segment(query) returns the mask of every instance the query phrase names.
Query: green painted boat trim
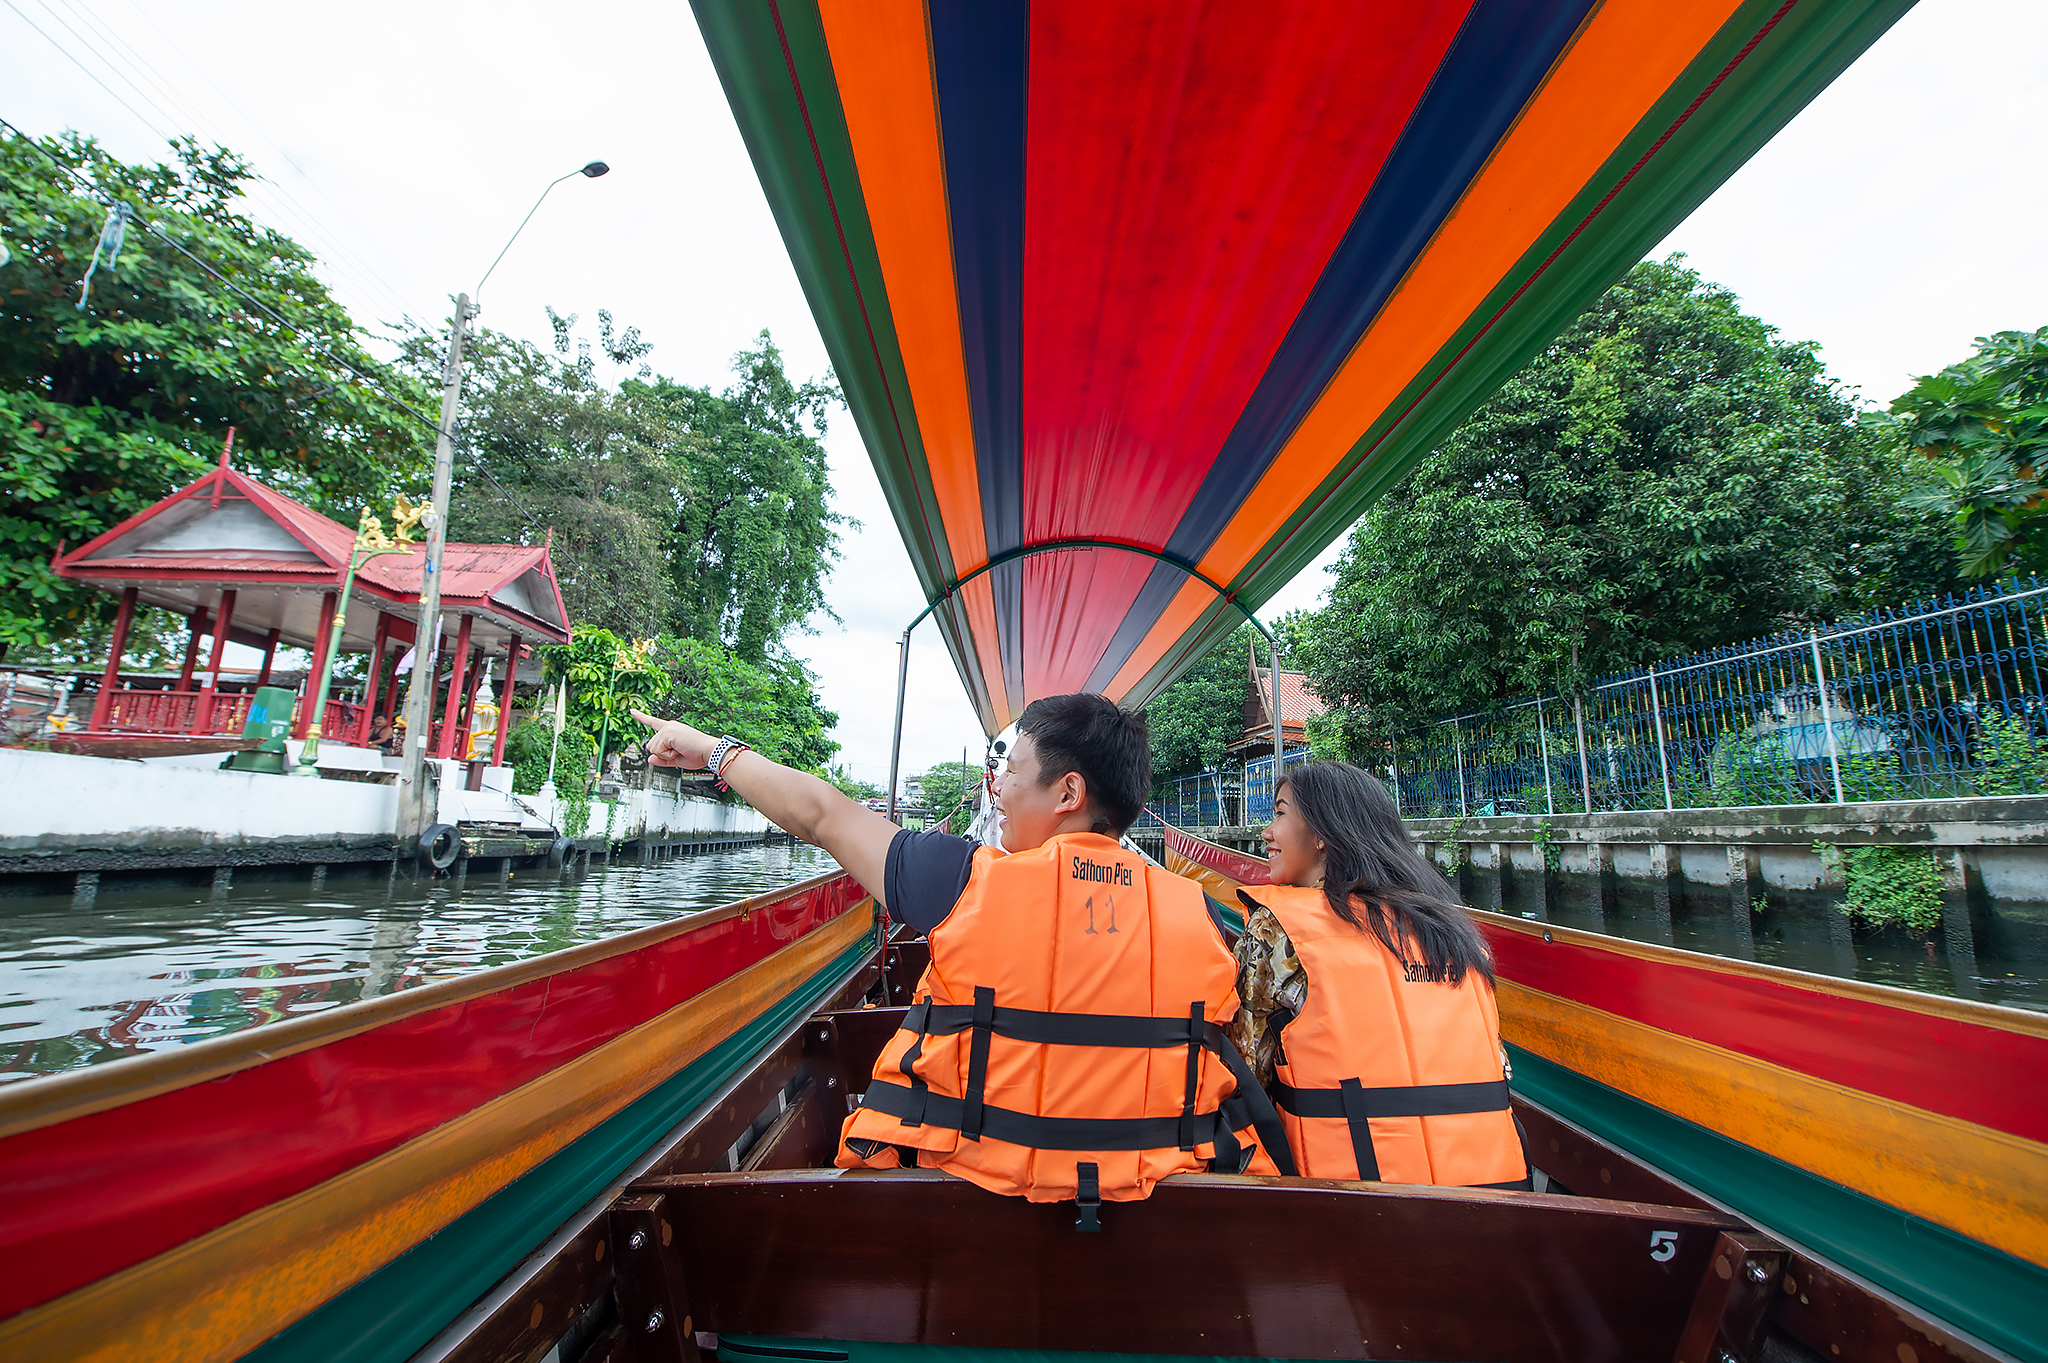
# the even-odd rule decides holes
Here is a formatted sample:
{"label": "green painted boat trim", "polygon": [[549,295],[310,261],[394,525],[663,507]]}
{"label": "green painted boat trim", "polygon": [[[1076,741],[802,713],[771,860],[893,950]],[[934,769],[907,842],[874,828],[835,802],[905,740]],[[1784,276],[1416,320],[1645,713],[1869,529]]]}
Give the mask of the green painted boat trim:
{"label": "green painted boat trim", "polygon": [[2048,1271],[1708,1130],[1510,1044],[1514,1090],[1676,1178],[1760,1226],[1859,1275],[1952,1326],[2030,1363],[2048,1363]]}
{"label": "green painted boat trim", "polygon": [[659,1137],[676,1126],[781,1034],[798,1023],[876,950],[871,935],[826,966],[769,1011],[699,1059],[439,1232],[243,1357],[251,1363],[403,1363],[556,1232],[560,1226],[630,1168]]}

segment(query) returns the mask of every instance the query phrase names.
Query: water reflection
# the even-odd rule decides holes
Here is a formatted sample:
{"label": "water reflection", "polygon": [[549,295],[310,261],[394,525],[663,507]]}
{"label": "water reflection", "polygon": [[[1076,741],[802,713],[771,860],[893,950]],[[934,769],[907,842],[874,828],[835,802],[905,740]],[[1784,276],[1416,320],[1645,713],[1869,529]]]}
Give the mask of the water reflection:
{"label": "water reflection", "polygon": [[495,874],[463,883],[387,880],[384,868],[349,877],[336,870],[318,891],[300,879],[263,882],[241,874],[227,891],[172,885],[131,892],[107,891],[88,907],[75,907],[69,896],[0,899],[0,1083],[47,1074],[196,1041],[474,972],[644,927],[787,885],[833,868],[828,856],[799,844],[765,846],[560,879],[546,873],[516,874],[502,884]]}

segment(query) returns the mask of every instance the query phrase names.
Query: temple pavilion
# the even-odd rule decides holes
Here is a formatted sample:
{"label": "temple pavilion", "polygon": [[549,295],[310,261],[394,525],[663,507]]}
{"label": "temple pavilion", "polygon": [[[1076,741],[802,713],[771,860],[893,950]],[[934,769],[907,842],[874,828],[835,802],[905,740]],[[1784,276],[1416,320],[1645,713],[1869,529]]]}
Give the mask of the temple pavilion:
{"label": "temple pavilion", "polygon": [[[233,468],[225,451],[218,468],[55,561],[57,574],[119,596],[120,602],[109,654],[84,737],[127,735],[240,735],[253,691],[223,685],[222,658],[228,639],[263,650],[263,666],[253,685],[269,685],[278,648],[309,649],[313,656],[293,720],[293,736],[303,738],[311,722],[309,697],[322,669],[357,532]],[[569,624],[547,546],[448,543],[441,590],[440,658],[452,663],[427,753],[442,758],[483,757],[501,765],[512,710],[507,695],[493,733],[470,734],[479,689],[494,669],[509,687],[519,657],[531,644],[568,642]],[[359,699],[329,701],[321,725],[323,744],[367,744],[376,716],[394,711],[400,667],[419,641],[424,544],[412,552],[371,557],[358,569],[344,616],[339,652],[369,655]],[[155,605],[189,620],[188,644],[175,686],[122,678],[123,655],[137,607]]]}

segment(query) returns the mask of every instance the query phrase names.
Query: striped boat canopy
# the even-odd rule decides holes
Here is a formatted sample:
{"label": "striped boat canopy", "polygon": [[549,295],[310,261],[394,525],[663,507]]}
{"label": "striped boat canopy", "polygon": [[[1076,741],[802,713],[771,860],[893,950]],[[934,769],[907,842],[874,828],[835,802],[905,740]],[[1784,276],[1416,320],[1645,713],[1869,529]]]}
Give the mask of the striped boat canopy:
{"label": "striped boat canopy", "polygon": [[1087,689],[1138,704],[1157,692],[1304,567],[1475,406],[1664,235],[1910,6],[1904,0],[1332,0],[694,0],[701,28],[923,588],[982,721],[994,733],[1037,696]]}

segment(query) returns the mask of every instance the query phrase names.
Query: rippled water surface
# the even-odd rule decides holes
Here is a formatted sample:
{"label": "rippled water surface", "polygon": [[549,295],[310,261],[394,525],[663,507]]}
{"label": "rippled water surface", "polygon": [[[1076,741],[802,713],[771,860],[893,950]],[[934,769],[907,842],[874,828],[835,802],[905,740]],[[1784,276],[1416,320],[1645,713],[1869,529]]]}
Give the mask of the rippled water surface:
{"label": "rippled water surface", "polygon": [[520,873],[503,885],[493,873],[462,885],[397,877],[336,874],[317,892],[303,878],[261,880],[244,871],[218,896],[207,885],[107,890],[90,907],[76,908],[69,896],[0,898],[0,1083],[175,1046],[495,967],[709,909],[834,869],[831,859],[810,846],[779,844],[613,869],[560,878],[548,872]]}

